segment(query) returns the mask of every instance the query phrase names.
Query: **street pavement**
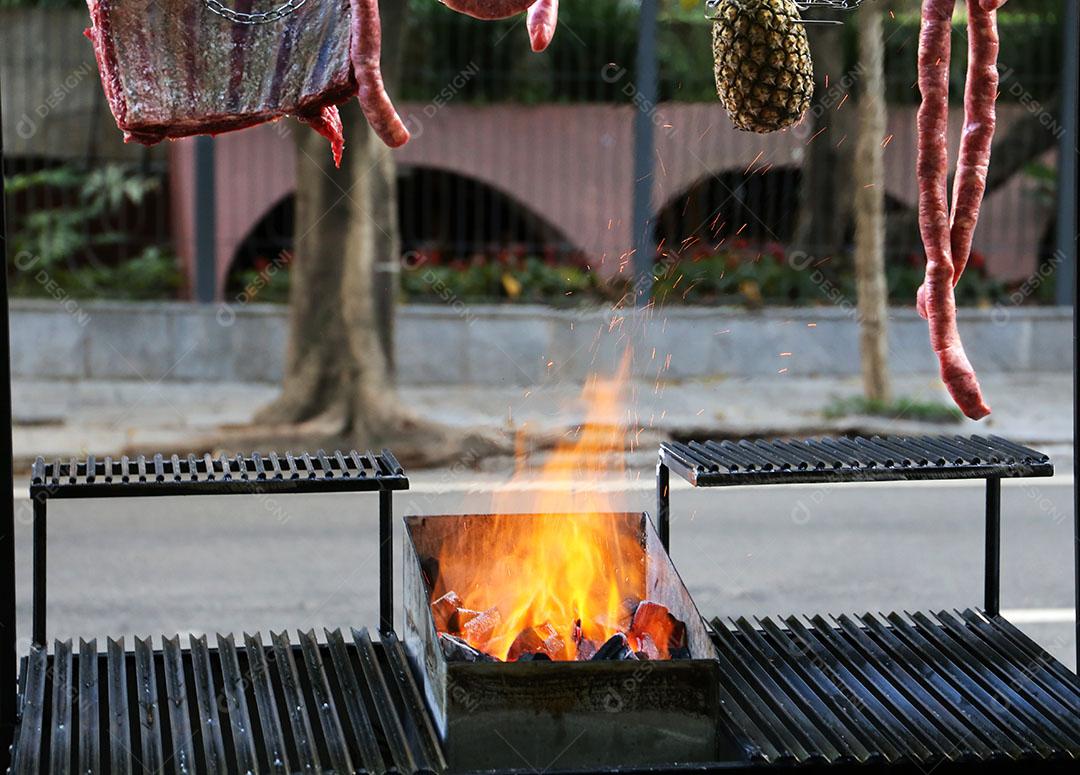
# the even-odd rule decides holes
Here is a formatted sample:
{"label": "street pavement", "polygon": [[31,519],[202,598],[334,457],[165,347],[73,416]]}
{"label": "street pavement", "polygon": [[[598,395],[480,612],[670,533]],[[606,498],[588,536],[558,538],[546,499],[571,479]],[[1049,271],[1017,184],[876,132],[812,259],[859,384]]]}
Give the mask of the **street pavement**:
{"label": "street pavement", "polygon": [[[377,623],[377,509],[373,496],[329,495],[243,498],[232,497],[51,503],[49,514],[49,637],[132,635],[373,625]],[[853,484],[838,486],[782,486],[696,491],[677,483],[673,489],[672,555],[702,613],[722,616],[954,609],[982,604],[983,500],[978,482]],[[1067,466],[1053,479],[1007,482],[1003,486],[1003,606],[1025,631],[1070,667],[1076,664],[1071,610],[1073,603],[1072,471]],[[437,469],[413,474],[413,491],[397,496],[395,515],[490,512],[493,488],[506,477]],[[30,619],[30,504],[24,495],[17,503],[19,633],[24,652]],[[626,478],[605,483],[612,510],[655,510],[650,471],[639,469]],[[526,484],[509,493],[511,511],[531,511],[536,491]],[[574,490],[571,482],[550,485],[565,494]]]}

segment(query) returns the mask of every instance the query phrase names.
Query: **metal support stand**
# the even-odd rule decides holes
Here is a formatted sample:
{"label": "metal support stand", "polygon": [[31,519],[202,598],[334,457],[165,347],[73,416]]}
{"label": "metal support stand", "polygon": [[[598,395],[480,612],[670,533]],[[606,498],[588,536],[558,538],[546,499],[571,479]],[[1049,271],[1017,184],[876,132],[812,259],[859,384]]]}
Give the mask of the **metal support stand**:
{"label": "metal support stand", "polygon": [[985,506],[986,514],[985,537],[985,564],[984,609],[987,616],[997,616],[1000,612],[1001,533],[1001,479],[996,477],[986,479],[986,491]]}
{"label": "metal support stand", "polygon": [[665,550],[670,554],[670,468],[660,461],[657,465],[657,501],[656,514],[658,535]]}
{"label": "metal support stand", "polygon": [[380,592],[380,631],[384,636],[393,632],[394,618],[393,569],[393,518],[392,495],[388,490],[379,493],[379,533],[380,549],[379,556]]}
{"label": "metal support stand", "polygon": [[46,596],[47,562],[47,499],[39,497],[33,500],[33,555],[32,578],[32,605],[33,609],[32,638],[35,645],[46,647],[46,622],[47,600]]}
{"label": "metal support stand", "polygon": [[[14,739],[17,711],[18,658],[16,637],[15,546],[15,525],[12,464],[13,458],[10,353],[10,322],[8,306],[5,202],[2,129],[0,129],[0,257],[3,261],[3,269],[0,273],[0,371],[0,772],[6,772],[10,763],[10,748]],[[0,128],[4,125],[0,114]]]}

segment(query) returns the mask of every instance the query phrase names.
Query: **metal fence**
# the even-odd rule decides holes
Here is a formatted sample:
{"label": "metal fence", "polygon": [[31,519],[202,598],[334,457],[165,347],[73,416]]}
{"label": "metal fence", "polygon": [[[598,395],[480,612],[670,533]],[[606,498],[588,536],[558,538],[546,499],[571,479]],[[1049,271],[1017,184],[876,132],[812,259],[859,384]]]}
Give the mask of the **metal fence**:
{"label": "metal fence", "polygon": [[[402,55],[405,76],[395,96],[404,113],[423,126],[419,137],[399,153],[399,207],[404,251],[446,271],[536,257],[536,265],[577,265],[604,277],[616,276],[634,245],[632,210],[635,176],[633,119],[644,110],[656,134],[651,156],[653,236],[661,255],[705,262],[711,271],[797,250],[815,255],[844,277],[850,238],[845,176],[815,194],[832,203],[813,212],[840,224],[830,244],[812,244],[798,227],[809,161],[826,142],[837,165],[849,163],[859,85],[854,24],[833,30],[812,29],[815,56],[829,68],[812,108],[817,119],[777,136],[761,137],[733,131],[714,96],[709,28],[697,4],[662,2],[658,33],[659,102],[645,105],[636,82],[638,5],[617,0],[567,4],[556,39],[547,54],[531,54],[521,19],[484,24],[453,14],[437,3],[414,0]],[[121,144],[101,92],[91,50],[81,33],[86,21],[82,3],[13,3],[0,1],[0,75],[4,80],[4,131],[15,246],[30,270],[13,269],[16,293],[47,294],[33,271],[33,259],[47,261],[75,292],[128,296],[190,293],[194,239],[177,206],[195,194],[185,181],[195,154],[178,152],[182,144],[146,148]],[[1013,0],[1002,14],[1001,134],[1020,124],[1037,126],[1029,139],[1039,150],[987,200],[978,244],[989,281],[1020,282],[1054,261],[1055,149],[1061,129],[1056,97],[1061,69],[1061,3],[1053,0]],[[217,139],[219,292],[233,293],[291,244],[293,165],[288,135],[251,130]],[[915,48],[918,28],[917,3],[894,2],[885,24],[890,134],[885,137],[889,215],[899,224],[914,205]],[[890,267],[917,280],[919,258],[910,240],[889,239]],[[689,300],[720,302],[741,291],[712,277]],[[961,94],[965,59],[959,19],[954,58],[954,95]],[[807,300],[797,287],[770,291],[768,278],[755,278],[768,299]],[[223,200],[261,202],[254,211],[220,205]],[[273,201],[259,199],[272,177]],[[282,298],[283,285],[265,294],[264,299]],[[492,293],[503,293],[497,272]]]}

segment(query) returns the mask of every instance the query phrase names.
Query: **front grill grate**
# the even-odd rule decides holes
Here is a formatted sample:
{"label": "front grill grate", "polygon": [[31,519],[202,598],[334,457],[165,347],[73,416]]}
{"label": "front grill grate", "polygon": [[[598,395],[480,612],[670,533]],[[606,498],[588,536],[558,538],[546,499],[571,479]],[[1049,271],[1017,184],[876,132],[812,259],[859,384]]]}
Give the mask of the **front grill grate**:
{"label": "front grill grate", "polygon": [[52,655],[35,646],[24,663],[21,681],[22,715],[12,772],[21,775],[41,773],[271,773],[438,772],[446,763],[401,643],[392,633],[375,642],[365,630],[325,631],[321,643],[310,630],[293,643],[286,633],[242,637],[217,635],[214,648],[204,637],[191,637],[191,648],[181,648],[179,637],[161,638],[161,650],[154,650],[150,639],[135,639],[133,651],[125,651],[123,640],[108,640],[106,652],[98,654],[96,642],[80,641],[77,653],[69,641],[55,643]]}
{"label": "front grill grate", "polygon": [[762,763],[890,764],[904,762],[926,768],[971,761],[1070,761],[1080,757],[1080,680],[1003,618],[968,610],[958,613],[826,617],[713,621],[714,638],[721,663],[721,681],[731,729],[740,730],[752,758]]}

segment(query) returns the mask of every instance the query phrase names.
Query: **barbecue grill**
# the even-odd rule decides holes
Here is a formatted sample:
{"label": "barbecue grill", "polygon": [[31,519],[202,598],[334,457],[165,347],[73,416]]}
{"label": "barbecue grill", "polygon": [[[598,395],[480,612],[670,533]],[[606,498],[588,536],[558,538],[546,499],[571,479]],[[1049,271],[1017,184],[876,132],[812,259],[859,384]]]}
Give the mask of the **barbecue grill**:
{"label": "barbecue grill", "polygon": [[[685,662],[658,663],[649,692],[666,705],[598,708],[567,692],[560,668],[585,669],[572,677],[594,694],[601,681],[623,681],[635,664],[490,664],[431,667],[422,656],[428,636],[427,594],[412,538],[406,541],[406,638],[393,631],[392,493],[408,487],[408,478],[390,452],[234,457],[158,456],[36,462],[30,488],[34,509],[34,634],[20,665],[12,772],[222,773],[520,771],[522,762],[476,727],[468,703],[437,704],[438,679],[449,692],[474,689],[495,704],[518,743],[534,732],[549,743],[557,726],[537,714],[562,706],[589,735],[554,771],[660,772],[777,769],[871,771],[886,764],[898,771],[965,770],[1075,771],[1080,753],[1080,679],[999,614],[1000,484],[1004,478],[1053,475],[1048,456],[999,438],[973,436],[663,444],[659,453],[656,533],[645,515],[606,515],[636,528],[668,568],[671,471],[698,487],[974,478],[987,481],[986,599],[981,610],[713,619],[703,632],[709,647]],[[48,502],[55,499],[272,493],[379,493],[380,567],[380,627],[374,636],[366,630],[226,635],[207,637],[118,640],[45,643],[45,529]],[[655,746],[601,746],[621,724],[641,726],[651,711],[669,735],[688,734],[677,757],[657,758]],[[460,517],[413,517],[405,528],[415,534],[433,522],[442,530]],[[693,601],[674,596],[680,615],[692,620]],[[446,738],[447,719],[459,721],[459,737]],[[561,695],[541,696],[544,683],[563,686]],[[715,762],[699,755],[702,743],[716,751]],[[5,589],[5,611],[14,609],[14,593]],[[701,727],[701,708],[709,708],[711,724]]]}

